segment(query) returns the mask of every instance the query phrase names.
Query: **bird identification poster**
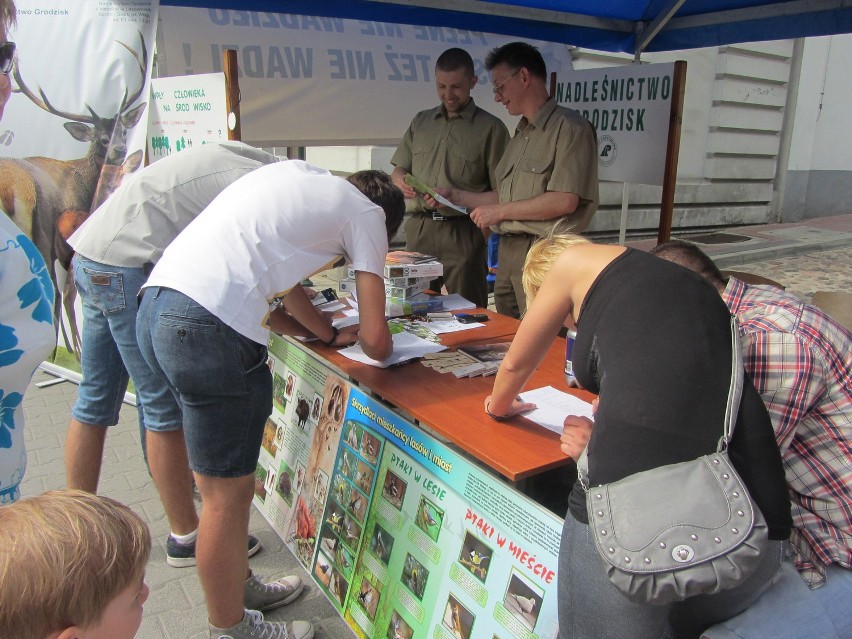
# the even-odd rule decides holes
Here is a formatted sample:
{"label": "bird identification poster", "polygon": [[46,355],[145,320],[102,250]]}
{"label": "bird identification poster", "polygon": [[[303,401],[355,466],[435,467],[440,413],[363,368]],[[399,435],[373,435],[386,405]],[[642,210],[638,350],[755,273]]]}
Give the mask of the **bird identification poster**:
{"label": "bird identification poster", "polygon": [[273,412],[266,425],[256,476],[254,502],[359,637],[398,639],[553,638],[557,635],[557,562],[562,520],[464,458],[338,376],[316,356],[275,335],[269,345],[274,387]]}

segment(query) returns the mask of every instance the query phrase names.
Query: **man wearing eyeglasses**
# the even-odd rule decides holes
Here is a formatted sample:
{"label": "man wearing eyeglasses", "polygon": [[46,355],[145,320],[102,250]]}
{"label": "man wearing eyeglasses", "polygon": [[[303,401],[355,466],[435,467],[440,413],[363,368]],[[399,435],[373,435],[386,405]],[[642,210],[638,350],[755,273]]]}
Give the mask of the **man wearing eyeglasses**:
{"label": "man wearing eyeglasses", "polygon": [[537,47],[521,42],[513,42],[491,50],[486,59],[486,67],[491,73],[495,100],[504,105],[510,115],[521,116],[514,135],[496,169],[497,191],[483,193],[465,193],[455,189],[445,194],[451,201],[472,209],[470,217],[481,229],[489,228],[500,234],[499,261],[494,289],[497,312],[518,318],[525,312],[526,302],[521,281],[523,266],[528,250],[538,238],[547,234],[558,224],[561,231],[579,232],[586,228],[598,205],[597,143],[593,126],[575,111],[560,106],[548,95],[546,65]]}
{"label": "man wearing eyeglasses", "polygon": [[[48,357],[56,344],[53,316],[54,291],[44,260],[32,242],[5,212],[0,211],[0,415],[0,504],[12,502],[20,496],[19,487],[26,468],[26,453],[24,439],[23,395],[38,364]],[[12,0],[0,0],[0,118],[11,93],[10,75],[14,61],[15,43],[7,41],[7,28],[15,24],[16,10]]]}
{"label": "man wearing eyeglasses", "polygon": [[509,139],[508,131],[501,120],[475,105],[470,93],[477,82],[472,57],[461,48],[451,48],[442,53],[436,62],[435,79],[440,106],[416,114],[390,162],[396,167],[391,178],[405,195],[410,216],[405,226],[406,248],[437,257],[444,267],[443,279],[431,283],[438,291],[443,282],[449,293],[457,293],[484,309],[488,302],[487,273],[487,252],[484,232],[464,214],[447,207],[441,208],[431,197],[419,195],[403,180],[408,173],[430,186],[445,190],[452,187],[474,192],[491,192],[496,186],[494,172]]}

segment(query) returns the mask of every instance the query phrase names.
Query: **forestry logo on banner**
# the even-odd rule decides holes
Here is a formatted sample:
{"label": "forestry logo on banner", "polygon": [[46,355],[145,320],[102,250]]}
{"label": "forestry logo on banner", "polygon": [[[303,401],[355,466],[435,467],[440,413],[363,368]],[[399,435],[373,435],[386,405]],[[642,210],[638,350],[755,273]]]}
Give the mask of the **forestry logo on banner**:
{"label": "forestry logo on banner", "polygon": [[603,135],[598,138],[598,155],[599,165],[605,167],[609,167],[614,164],[618,153],[618,147],[613,137],[608,135]]}

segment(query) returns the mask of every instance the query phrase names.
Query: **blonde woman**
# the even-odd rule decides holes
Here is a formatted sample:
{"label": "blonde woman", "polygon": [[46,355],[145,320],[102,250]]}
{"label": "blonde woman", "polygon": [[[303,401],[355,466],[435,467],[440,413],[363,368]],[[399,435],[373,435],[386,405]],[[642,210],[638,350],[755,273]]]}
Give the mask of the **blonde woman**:
{"label": "blonde woman", "polygon": [[[492,395],[485,400],[485,411],[499,421],[533,407],[516,399],[563,325],[578,330],[572,358],[574,373],[583,387],[597,394],[599,402],[588,446],[590,485],[613,482],[637,472],[690,459],[712,452],[722,431],[731,369],[730,315],[716,291],[693,272],[636,250],[619,246],[593,244],[575,235],[553,235],[534,244],[527,257],[522,278],[529,308],[496,377]],[[706,627],[743,611],[761,595],[781,563],[781,541],[790,535],[791,520],[781,461],[765,408],[750,381],[746,381],[730,456],[768,522],[772,541],[759,571],[739,587],[716,595],[695,597],[666,606],[633,604],[610,584],[589,535],[583,488],[576,484],[569,497],[569,510],[563,531],[558,578],[560,635],[564,639],[698,637]]]}

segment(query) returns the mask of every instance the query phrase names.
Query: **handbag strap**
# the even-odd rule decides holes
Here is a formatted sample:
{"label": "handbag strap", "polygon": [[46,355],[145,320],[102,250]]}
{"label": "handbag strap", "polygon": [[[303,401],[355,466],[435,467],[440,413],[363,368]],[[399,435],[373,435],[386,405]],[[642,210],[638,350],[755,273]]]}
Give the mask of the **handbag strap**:
{"label": "handbag strap", "polygon": [[737,318],[732,314],[730,319],[731,337],[731,378],[726,409],[724,431],[717,447],[717,452],[722,452],[727,449],[733,435],[739,408],[743,385],[743,364]]}
{"label": "handbag strap", "polygon": [[[726,407],[723,434],[717,445],[717,452],[722,452],[727,449],[733,435],[740,404],[743,384],[743,364],[740,344],[737,317],[732,314],[730,319],[731,339],[731,375]],[[577,462],[578,475],[581,486],[587,491],[589,487],[588,480],[588,445],[583,451]]]}

